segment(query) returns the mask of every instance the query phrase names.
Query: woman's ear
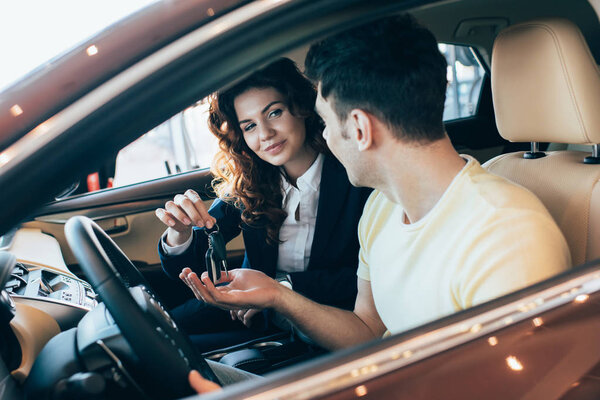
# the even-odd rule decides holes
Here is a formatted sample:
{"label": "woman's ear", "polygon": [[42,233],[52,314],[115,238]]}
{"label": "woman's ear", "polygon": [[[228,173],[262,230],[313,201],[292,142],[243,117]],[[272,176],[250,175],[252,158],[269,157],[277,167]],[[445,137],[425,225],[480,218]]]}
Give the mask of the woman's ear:
{"label": "woman's ear", "polygon": [[353,134],[355,135],[357,146],[359,151],[365,151],[372,147],[373,143],[373,135],[374,121],[372,120],[373,116],[361,109],[353,109],[350,113],[350,122]]}

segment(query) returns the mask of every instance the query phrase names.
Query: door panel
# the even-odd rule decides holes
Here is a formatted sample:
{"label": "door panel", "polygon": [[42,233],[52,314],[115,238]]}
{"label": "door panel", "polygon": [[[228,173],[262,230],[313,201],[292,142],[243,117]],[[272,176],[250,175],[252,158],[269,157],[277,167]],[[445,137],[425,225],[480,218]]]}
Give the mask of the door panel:
{"label": "door panel", "polygon": [[[157,251],[158,238],[165,232],[165,226],[155,217],[154,210],[150,211],[127,215],[113,216],[109,218],[90,217],[94,220],[104,222],[104,227],[108,225],[108,221],[122,220],[126,221],[126,229],[109,235],[131,260],[143,264],[151,265],[160,263]],[[66,265],[71,265],[76,263],[75,259],[67,245],[64,233],[64,225],[66,219],[60,221],[55,219],[51,222],[39,219],[23,224],[23,228],[35,228],[53,236],[59,241]],[[226,245],[231,257],[234,264],[236,259],[244,249],[242,236],[240,235]],[[87,210],[80,210],[72,213],[72,215],[82,215],[95,214],[98,210],[91,212]],[[204,202],[208,208],[213,200]],[[163,200],[158,206],[165,204]]]}
{"label": "door panel", "polygon": [[[104,229],[108,229],[111,237],[124,252],[136,265],[160,294],[165,302],[172,305],[182,301],[180,293],[182,288],[178,282],[171,282],[162,271],[157,251],[157,242],[167,227],[153,214],[156,208],[161,207],[178,193],[182,193],[191,187],[202,196],[205,206],[209,207],[214,197],[208,190],[212,177],[207,170],[201,170],[134,185],[91,193],[52,203],[39,210],[34,219],[24,224],[25,228],[36,228],[56,238],[60,244],[65,262],[75,275],[80,273],[75,259],[66,242],[64,231],[64,225],[69,218],[75,215],[85,215],[98,222]],[[231,268],[240,267],[243,260],[244,252],[243,239],[240,235],[227,245],[228,255]],[[184,290],[187,298],[188,291]]]}

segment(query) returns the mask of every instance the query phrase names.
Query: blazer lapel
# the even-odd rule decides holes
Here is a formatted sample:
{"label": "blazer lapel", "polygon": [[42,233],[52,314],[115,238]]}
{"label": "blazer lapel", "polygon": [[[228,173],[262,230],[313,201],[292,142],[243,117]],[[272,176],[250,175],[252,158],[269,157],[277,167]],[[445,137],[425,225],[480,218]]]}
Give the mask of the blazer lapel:
{"label": "blazer lapel", "polygon": [[343,203],[351,186],[348,180],[344,167],[335,159],[331,156],[326,156],[324,162],[320,185],[320,192],[314,237],[311,250],[311,254],[308,269],[313,264],[313,260],[321,258],[328,246],[329,240],[340,215],[344,208]]}
{"label": "blazer lapel", "polygon": [[266,231],[264,228],[250,227],[244,224],[243,232],[245,232],[244,237],[245,246],[249,261],[252,268],[260,270],[271,277],[275,277],[278,255],[278,245],[269,245],[266,241]]}
{"label": "blazer lapel", "polygon": [[278,245],[268,245],[266,242],[266,232],[265,230],[262,242],[264,246],[262,252],[263,253],[261,258],[264,260],[263,272],[272,277],[275,277],[278,257]]}

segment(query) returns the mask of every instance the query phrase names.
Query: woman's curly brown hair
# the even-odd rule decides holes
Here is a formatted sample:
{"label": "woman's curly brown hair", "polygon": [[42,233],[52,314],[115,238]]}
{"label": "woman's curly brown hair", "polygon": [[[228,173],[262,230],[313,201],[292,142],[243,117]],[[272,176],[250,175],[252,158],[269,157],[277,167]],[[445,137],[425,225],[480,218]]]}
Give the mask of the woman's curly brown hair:
{"label": "woman's curly brown hair", "polygon": [[252,88],[273,88],[283,95],[292,114],[305,119],[306,135],[306,143],[319,153],[328,152],[327,147],[322,135],[323,123],[314,110],[316,91],[314,86],[298,69],[293,60],[282,58],[257,71],[231,88],[211,95],[208,122],[210,130],[219,139],[219,150],[212,163],[211,171],[215,176],[213,187],[217,196],[226,201],[230,201],[242,211],[241,217],[243,222],[249,225],[267,228],[267,242],[272,244],[279,243],[279,230],[287,214],[282,208],[283,191],[281,185],[283,169],[263,161],[247,146],[240,128],[234,106],[234,98]]}

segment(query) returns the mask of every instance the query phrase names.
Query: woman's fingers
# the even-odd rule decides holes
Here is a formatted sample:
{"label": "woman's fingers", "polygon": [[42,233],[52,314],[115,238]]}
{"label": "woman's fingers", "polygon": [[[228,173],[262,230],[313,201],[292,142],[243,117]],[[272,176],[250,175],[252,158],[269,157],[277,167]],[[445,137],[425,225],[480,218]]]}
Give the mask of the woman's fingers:
{"label": "woman's fingers", "polygon": [[[188,215],[179,205],[174,199],[173,201],[169,201],[165,203],[165,210],[169,213],[182,224],[189,227],[193,224],[192,219]],[[174,197],[175,199],[179,198],[177,197],[182,195],[178,195]]]}
{"label": "woman's fingers", "polygon": [[173,202],[181,211],[186,217],[188,221],[192,224],[199,227],[204,227],[205,225],[204,221],[200,215],[193,201],[187,196],[182,194],[177,194],[174,198]]}
{"label": "woman's fingers", "polygon": [[242,322],[243,322],[245,326],[250,327],[252,323],[252,319],[255,315],[261,311],[262,310],[256,309],[249,309],[244,312]]}
{"label": "woman's fingers", "polygon": [[172,227],[176,224],[175,220],[169,215],[167,215],[167,213],[164,209],[160,208],[159,208],[155,210],[155,214],[159,220],[165,224],[166,225]]}
{"label": "woman's fingers", "polygon": [[249,310],[245,309],[239,309],[241,310],[237,310],[236,315],[237,319],[242,322],[244,321],[244,317],[245,313]]}
{"label": "woman's fingers", "polygon": [[190,229],[172,214],[164,209],[160,208],[155,210],[155,214],[160,221],[169,227],[179,232],[182,232],[186,230]]}
{"label": "woman's fingers", "polygon": [[189,189],[185,193],[176,195],[174,199],[174,204],[179,207],[196,226],[212,228],[216,220],[211,216],[209,214],[207,209],[198,193],[193,190]]}
{"label": "woman's fingers", "polygon": [[205,227],[212,228],[217,220],[209,214],[207,209],[198,193],[190,189],[183,194],[177,194],[174,199],[165,203],[164,209],[160,208],[156,210],[156,215],[164,224],[180,232],[190,228],[193,225],[200,227]]}
{"label": "woman's fingers", "polygon": [[206,226],[208,228],[212,228],[216,220],[214,217],[210,216],[207,209],[198,193],[191,189],[189,189],[183,195],[189,200],[191,204],[185,203],[188,207],[189,206],[193,207],[194,212],[197,217],[197,222],[202,223],[202,226]]}
{"label": "woman's fingers", "polygon": [[230,313],[232,317],[233,320],[238,320],[248,327],[252,326],[251,325],[251,321],[254,316],[262,310],[256,309],[241,309],[239,310],[231,310]]}

